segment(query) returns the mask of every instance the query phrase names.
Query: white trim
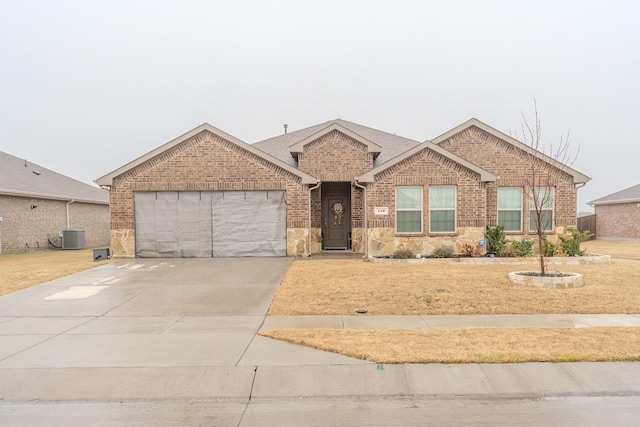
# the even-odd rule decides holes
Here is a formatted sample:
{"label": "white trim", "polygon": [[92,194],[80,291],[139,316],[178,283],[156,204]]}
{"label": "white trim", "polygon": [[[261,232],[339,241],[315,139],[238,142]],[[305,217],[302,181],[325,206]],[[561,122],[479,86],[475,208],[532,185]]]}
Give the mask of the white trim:
{"label": "white trim", "polygon": [[[519,229],[515,230],[510,230],[504,229],[505,232],[522,232],[524,227],[523,226],[524,194],[523,187],[503,186],[501,187],[497,187],[496,198],[496,224],[499,225],[499,214],[501,211],[506,212],[511,212],[520,211],[520,225]],[[499,202],[499,195],[500,189],[514,189],[518,191],[520,195],[520,208],[518,209],[515,208],[511,209],[500,209]]]}
{"label": "white trim", "polygon": [[[433,185],[428,187],[429,193],[429,234],[448,234],[455,233],[457,230],[457,185]],[[431,228],[431,211],[451,211],[451,208],[435,208],[435,209],[431,207],[431,201],[430,197],[432,188],[454,188],[454,206],[453,210],[454,214],[454,224],[453,230],[447,231],[433,231]]]}
{"label": "white trim", "polygon": [[[395,203],[395,233],[400,235],[415,234],[422,234],[424,231],[424,186],[419,186],[399,185],[394,187]],[[401,209],[400,212],[420,212],[420,231],[398,231],[398,188],[411,188],[420,190],[420,200],[419,209],[412,208],[410,209]]]}

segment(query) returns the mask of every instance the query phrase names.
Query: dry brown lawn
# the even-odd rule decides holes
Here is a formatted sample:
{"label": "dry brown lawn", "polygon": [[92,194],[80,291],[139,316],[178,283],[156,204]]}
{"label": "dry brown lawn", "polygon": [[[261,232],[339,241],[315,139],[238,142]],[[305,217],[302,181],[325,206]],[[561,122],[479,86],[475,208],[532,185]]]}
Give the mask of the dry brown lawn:
{"label": "dry brown lawn", "polygon": [[108,261],[94,262],[92,248],[83,250],[45,250],[22,253],[4,253],[0,255],[0,295],[3,295],[84,270],[110,262]]}
{"label": "dry brown lawn", "polygon": [[533,328],[529,329],[477,329],[443,330],[287,330],[265,331],[260,335],[379,363],[503,363],[601,361],[640,361],[640,331],[636,328],[590,328],[574,329]]}
{"label": "dry brown lawn", "polygon": [[[502,314],[569,313],[640,313],[640,242],[596,241],[583,244],[589,252],[613,255],[612,265],[584,266],[557,266],[558,270],[579,272],[584,275],[585,286],[577,289],[545,289],[516,286],[508,280],[507,273],[519,268],[513,265],[413,264],[404,265],[367,263],[359,260],[296,261],[292,265],[269,310],[269,315],[353,314],[356,309],[365,308],[369,314]],[[456,330],[278,330],[262,332],[264,336],[380,363],[488,363],[640,360],[640,328],[553,328],[501,329],[481,328]]]}
{"label": "dry brown lawn", "polygon": [[295,261],[286,276],[269,310],[269,315],[339,315],[354,314],[357,309],[366,309],[370,315],[461,314],[526,314],[559,313],[640,313],[640,261],[614,259],[611,265],[587,265],[553,266],[559,270],[582,273],[585,285],[580,289],[545,289],[513,285],[507,276],[510,271],[521,269],[535,269],[535,266],[448,264],[386,264],[366,262],[359,260],[335,260]]}
{"label": "dry brown lawn", "polygon": [[592,241],[584,242],[581,247],[590,253],[607,254],[613,258],[630,259],[640,260],[640,241],[623,241],[601,240],[594,240]]}

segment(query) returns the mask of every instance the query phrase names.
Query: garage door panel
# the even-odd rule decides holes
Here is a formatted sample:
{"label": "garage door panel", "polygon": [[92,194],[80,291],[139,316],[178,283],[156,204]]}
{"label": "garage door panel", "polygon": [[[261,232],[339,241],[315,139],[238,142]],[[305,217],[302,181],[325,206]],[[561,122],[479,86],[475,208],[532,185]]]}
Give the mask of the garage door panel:
{"label": "garage door panel", "polygon": [[230,192],[135,192],[136,244],[136,255],[140,257],[207,257],[268,256],[286,256],[286,207],[284,191],[234,191]]}
{"label": "garage door panel", "polygon": [[254,191],[252,192],[226,192],[213,203],[212,221],[213,227],[213,256],[220,257],[261,256],[286,256],[286,225],[283,220],[286,216],[285,191]]}

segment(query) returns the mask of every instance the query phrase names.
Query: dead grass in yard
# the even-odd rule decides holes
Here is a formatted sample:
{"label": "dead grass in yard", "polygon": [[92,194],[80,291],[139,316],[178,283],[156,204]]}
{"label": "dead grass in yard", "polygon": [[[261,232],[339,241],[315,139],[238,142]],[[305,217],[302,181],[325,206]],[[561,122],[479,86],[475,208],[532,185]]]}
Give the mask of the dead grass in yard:
{"label": "dead grass in yard", "polygon": [[613,258],[630,259],[640,260],[640,241],[624,241],[602,240],[595,239],[597,240],[587,241],[582,244],[582,248],[590,253],[607,254]]}
{"label": "dead grass in yard", "polygon": [[640,361],[640,334],[638,328],[615,328],[553,329],[534,328],[528,329],[484,329],[438,330],[289,330],[264,331],[261,335],[289,342],[379,363],[509,363],[540,362],[609,361]]}
{"label": "dead grass in yard", "polygon": [[[363,308],[373,315],[444,314],[625,313],[640,313],[640,242],[594,240],[582,245],[591,253],[610,254],[613,258],[612,265],[577,265],[552,267],[557,270],[581,273],[584,277],[585,287],[573,289],[546,289],[518,286],[508,280],[507,275],[510,271],[535,269],[536,266],[440,264],[378,264],[354,260],[294,261],[268,312],[272,315],[353,314],[356,309]],[[381,363],[488,363],[640,360],[640,328],[519,328],[440,330],[282,330],[264,331],[262,335],[285,341]]]}
{"label": "dead grass in yard", "polygon": [[359,260],[336,260],[294,261],[269,309],[269,315],[351,315],[358,309],[366,309],[369,315],[490,314],[597,313],[640,313],[640,262],[614,259],[611,265],[587,265],[553,266],[556,270],[576,272],[583,275],[585,286],[574,289],[547,289],[514,285],[508,278],[507,273],[521,269],[535,269],[536,266],[448,264],[387,264],[366,262]]}
{"label": "dead grass in yard", "polygon": [[110,261],[93,262],[93,249],[85,249],[83,250],[45,250],[22,253],[4,253],[0,255],[0,296],[22,289],[36,285],[110,262]]}

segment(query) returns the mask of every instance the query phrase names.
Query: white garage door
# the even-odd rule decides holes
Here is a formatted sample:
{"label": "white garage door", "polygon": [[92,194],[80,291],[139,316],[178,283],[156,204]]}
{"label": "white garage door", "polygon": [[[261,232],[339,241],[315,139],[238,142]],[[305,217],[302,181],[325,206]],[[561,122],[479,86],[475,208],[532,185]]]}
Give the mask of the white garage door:
{"label": "white garage door", "polygon": [[286,256],[286,204],[284,191],[227,191],[223,192],[135,192],[136,253],[137,257],[233,257],[256,256]]}

